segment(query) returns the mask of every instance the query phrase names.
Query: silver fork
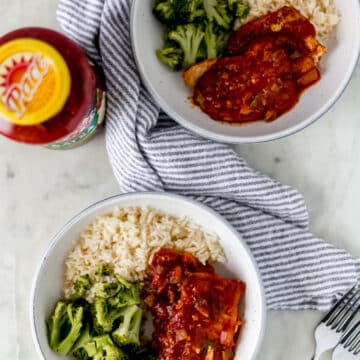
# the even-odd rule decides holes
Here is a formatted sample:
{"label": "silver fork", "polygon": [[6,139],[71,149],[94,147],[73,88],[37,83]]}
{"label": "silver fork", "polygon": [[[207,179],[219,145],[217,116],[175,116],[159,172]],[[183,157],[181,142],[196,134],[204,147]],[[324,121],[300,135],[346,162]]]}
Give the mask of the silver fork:
{"label": "silver fork", "polygon": [[356,314],[360,307],[358,304],[360,297],[360,291],[356,284],[339,300],[322,320],[316,329],[315,333],[316,347],[315,353],[312,360],[318,360],[324,352],[333,348],[338,344],[344,331]]}
{"label": "silver fork", "polygon": [[360,322],[359,320],[356,324],[349,329],[345,331],[339,343],[334,350],[332,360],[360,360]]}

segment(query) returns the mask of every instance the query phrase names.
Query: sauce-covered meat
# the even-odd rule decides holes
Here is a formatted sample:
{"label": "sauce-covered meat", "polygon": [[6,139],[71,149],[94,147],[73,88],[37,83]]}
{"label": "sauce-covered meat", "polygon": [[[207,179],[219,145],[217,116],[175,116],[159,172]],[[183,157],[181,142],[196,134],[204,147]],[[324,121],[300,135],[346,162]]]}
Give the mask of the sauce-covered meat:
{"label": "sauce-covered meat", "polygon": [[289,6],[284,6],[278,10],[254,20],[242,26],[236,31],[232,33],[229,39],[226,51],[226,56],[231,56],[243,54],[247,51],[248,47],[259,39],[270,36],[270,40],[279,46],[287,49],[290,55],[295,51],[301,52],[301,55],[311,55],[316,65],[321,57],[326,52],[326,48],[316,40],[316,30],[312,23],[297,10]]}
{"label": "sauce-covered meat", "polygon": [[[272,121],[291,109],[298,101],[302,92],[321,78],[317,65],[322,55],[326,52],[326,48],[317,42],[314,26],[299,12],[294,8],[286,6],[274,12],[259,18],[242,26],[230,36],[225,57],[217,60],[195,81],[192,77],[192,69],[187,70],[185,80],[191,78],[195,86],[193,99],[195,103],[215,120],[234,122],[245,122],[263,119],[267,121]],[[194,75],[199,74],[194,67]]]}
{"label": "sauce-covered meat", "polygon": [[213,267],[209,265],[203,265],[189,253],[181,253],[168,249],[161,249],[154,256],[148,271],[150,281],[145,300],[149,306],[154,317],[153,347],[159,353],[157,360],[229,360],[234,358],[234,350],[241,323],[239,312],[239,303],[245,293],[245,285],[242,281],[224,279],[215,274]]}

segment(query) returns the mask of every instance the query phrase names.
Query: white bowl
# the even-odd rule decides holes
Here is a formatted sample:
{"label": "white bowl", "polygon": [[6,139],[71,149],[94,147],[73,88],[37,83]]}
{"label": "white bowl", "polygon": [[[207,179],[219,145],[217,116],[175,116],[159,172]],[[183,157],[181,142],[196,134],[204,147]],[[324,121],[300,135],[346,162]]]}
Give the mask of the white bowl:
{"label": "white bowl", "polygon": [[99,215],[109,212],[116,206],[120,207],[139,206],[148,206],[156,208],[164,212],[177,216],[187,216],[208,231],[217,233],[219,237],[228,262],[217,269],[218,272],[234,278],[241,279],[247,283],[247,289],[245,301],[245,312],[244,317],[246,321],[241,334],[241,338],[237,347],[235,359],[247,360],[255,359],[262,337],[265,324],[266,311],[265,307],[263,289],[258,270],[252,255],[244,242],[230,224],[219,215],[207,207],[190,199],[176,195],[161,193],[134,193],[116,196],[96,203],[81,212],[66,224],[60,232],[56,235],[42,260],[35,277],[30,303],[30,317],[33,338],[41,358],[48,360],[65,359],[52,351],[48,344],[46,326],[45,321],[53,310],[56,301],[60,299],[63,282],[64,259],[71,248],[78,239],[81,232],[86,227]]}
{"label": "white bowl", "polygon": [[359,57],[360,45],[360,9],[359,0],[335,0],[336,5],[340,11],[342,18],[333,37],[327,44],[329,52],[321,62],[321,67],[322,78],[320,82],[306,91],[295,108],[278,119],[270,123],[260,121],[240,126],[221,123],[213,120],[200,110],[189,102],[188,98],[192,93],[184,84],[181,77],[181,72],[173,72],[157,60],[155,50],[162,47],[162,27],[152,14],[153,1],[134,0],[131,15],[131,35],[133,50],[136,62],[144,84],[162,109],[171,117],[186,128],[205,137],[218,141],[232,143],[249,143],[267,141],[287,136],[305,128],[323,115],[338,99],[348,84]]}

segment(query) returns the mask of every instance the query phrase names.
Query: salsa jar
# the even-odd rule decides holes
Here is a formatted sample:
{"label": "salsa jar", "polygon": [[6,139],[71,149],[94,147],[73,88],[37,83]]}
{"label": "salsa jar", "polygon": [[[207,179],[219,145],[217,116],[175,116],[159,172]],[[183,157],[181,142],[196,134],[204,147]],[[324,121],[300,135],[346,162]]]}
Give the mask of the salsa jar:
{"label": "salsa jar", "polygon": [[16,30],[7,34],[0,38],[0,134],[15,141],[31,144],[40,144],[52,149],[68,149],[83,144],[93,137],[103,120],[105,113],[105,92],[99,72],[90,64],[86,55],[79,46],[65,36],[55,31],[43,28],[29,27]]}

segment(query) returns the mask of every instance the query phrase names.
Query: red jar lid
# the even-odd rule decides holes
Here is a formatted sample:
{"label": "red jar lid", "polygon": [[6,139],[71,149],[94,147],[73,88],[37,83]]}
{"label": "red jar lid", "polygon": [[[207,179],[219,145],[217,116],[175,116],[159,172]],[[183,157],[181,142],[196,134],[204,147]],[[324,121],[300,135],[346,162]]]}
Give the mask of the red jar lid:
{"label": "red jar lid", "polygon": [[0,134],[17,141],[35,144],[47,144],[60,139],[72,132],[87,114],[93,103],[96,86],[96,75],[85,54],[75,43],[63,35],[55,31],[43,28],[29,27],[14,31],[0,38]]}

